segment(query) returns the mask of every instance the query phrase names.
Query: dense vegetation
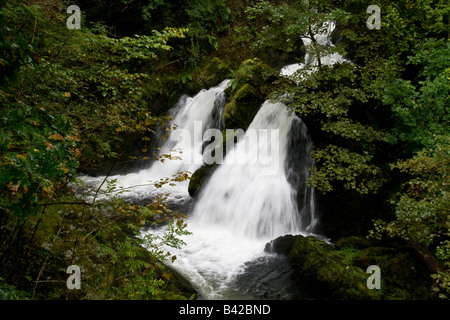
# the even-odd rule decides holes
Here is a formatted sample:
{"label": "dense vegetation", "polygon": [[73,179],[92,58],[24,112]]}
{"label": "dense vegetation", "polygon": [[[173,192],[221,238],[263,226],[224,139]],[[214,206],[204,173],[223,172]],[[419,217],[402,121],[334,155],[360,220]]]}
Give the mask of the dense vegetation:
{"label": "dense vegetation", "polygon": [[[314,142],[313,156],[316,163],[311,181],[317,190],[322,232],[334,239],[351,235],[404,243],[416,253],[428,269],[430,281],[429,292],[432,298],[450,298],[449,132],[450,78],[449,8],[446,0],[422,0],[378,1],[382,14],[380,30],[370,30],[366,27],[368,0],[281,1],[233,0],[200,0],[178,1],[146,0],[75,1],[1,0],[0,12],[0,298],[151,299],[187,299],[196,295],[160,262],[174,257],[158,249],[162,242],[175,247],[183,245],[177,238],[189,229],[178,214],[167,209],[164,195],[147,205],[126,203],[112,191],[113,181],[107,190],[108,201],[97,201],[99,190],[91,190],[76,180],[80,172],[108,172],[120,163],[150,158],[154,130],[165,121],[165,113],[182,93],[193,93],[204,87],[215,85],[226,77],[233,78],[224,114],[227,127],[245,129],[261,101],[290,94],[289,106],[304,119]],[[346,56],[347,62],[330,66],[320,65],[311,73],[301,72],[288,79],[278,76],[280,66],[304,59],[305,50],[321,58],[334,51]],[[139,239],[131,236],[145,225],[166,222],[174,224],[164,238]],[[71,264],[84,266],[82,290],[68,290],[66,268]],[[82,11],[82,28],[70,30],[66,26],[66,8],[71,4],[78,4]],[[322,46],[315,38],[328,21],[335,21],[337,27],[332,36],[335,46]],[[300,37],[310,37],[311,45],[306,49]],[[174,182],[186,179],[187,175],[179,175]],[[151,250],[141,248],[144,241]]]}

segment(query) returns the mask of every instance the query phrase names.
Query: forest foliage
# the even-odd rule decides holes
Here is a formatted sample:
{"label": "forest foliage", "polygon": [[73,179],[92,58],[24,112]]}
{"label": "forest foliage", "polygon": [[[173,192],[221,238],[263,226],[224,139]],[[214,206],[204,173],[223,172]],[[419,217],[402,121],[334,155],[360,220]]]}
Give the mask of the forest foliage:
{"label": "forest foliage", "polygon": [[[449,7],[445,0],[378,0],[382,15],[380,30],[368,30],[366,25],[368,1],[312,0],[308,1],[204,0],[174,1],[150,0],[74,1],[82,10],[82,29],[70,31],[66,26],[68,1],[2,0],[0,10],[0,285],[11,292],[10,298],[72,298],[95,299],[110,298],[145,299],[191,298],[173,285],[172,276],[160,262],[172,256],[157,249],[163,243],[180,246],[179,236],[188,232],[181,216],[168,209],[164,196],[146,205],[128,204],[109,191],[110,202],[96,200],[99,191],[80,185],[76,176],[87,169],[136,158],[136,150],[152,141],[155,128],[165,120],[165,111],[181,93],[198,89],[224,75],[235,76],[233,91],[261,82],[244,68],[251,61],[263,61],[264,89],[257,87],[259,100],[289,94],[289,106],[304,119],[313,138],[315,164],[311,181],[323,199],[349,199],[340,212],[351,212],[350,217],[370,238],[403,240],[424,258],[434,282],[430,288],[439,298],[450,298],[450,222],[448,193],[450,140],[449,135],[450,76]],[[346,58],[345,62],[331,66],[323,65],[297,73],[288,81],[273,76],[281,65],[304,59],[305,50],[321,58],[336,51]],[[130,236],[148,223],[160,223],[164,220],[174,225],[165,239],[147,239],[151,250],[141,250],[142,239]],[[65,268],[72,263],[87,266],[83,273],[89,275],[81,292],[67,291]],[[315,37],[326,30],[329,21],[336,22],[336,29],[331,35],[334,44],[321,45]],[[82,191],[94,198],[90,203],[80,199]],[[306,49],[301,37],[311,39]],[[185,180],[187,176],[181,175],[174,180]]]}

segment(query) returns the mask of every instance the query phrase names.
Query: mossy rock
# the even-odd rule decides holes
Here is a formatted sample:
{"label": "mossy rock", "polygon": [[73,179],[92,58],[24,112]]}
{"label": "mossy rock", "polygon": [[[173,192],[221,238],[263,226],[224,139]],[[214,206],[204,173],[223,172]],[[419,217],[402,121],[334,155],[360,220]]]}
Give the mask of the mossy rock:
{"label": "mossy rock", "polygon": [[271,241],[265,245],[265,249],[264,250],[265,252],[283,254],[288,255],[292,248],[295,242],[296,237],[292,235],[284,235],[286,236],[281,236]]}
{"label": "mossy rock", "polygon": [[309,267],[315,264],[314,257],[327,255],[333,248],[332,246],[314,237],[310,236],[306,237],[300,236],[296,236],[295,241],[289,254],[289,261],[293,264],[303,267]]}
{"label": "mossy rock", "polygon": [[251,85],[255,88],[261,93],[267,95],[273,88],[273,83],[278,77],[278,72],[277,72],[258,58],[250,59],[244,61],[238,69],[234,72],[233,79],[233,84],[230,89],[230,93],[234,95],[237,90],[245,84],[247,83]]}
{"label": "mossy rock", "polygon": [[190,178],[189,184],[188,187],[188,192],[190,196],[194,198],[200,191],[203,186],[206,182],[208,178],[212,175],[213,171],[217,168],[218,164],[204,164],[204,165],[195,171]]}
{"label": "mossy rock", "polygon": [[279,79],[278,73],[273,69],[257,58],[245,60],[238,69],[234,72],[230,87],[225,91],[230,101],[225,105],[224,116],[225,127],[231,129],[241,129],[246,130],[262,104],[275,89],[274,83]]}
{"label": "mossy rock", "polygon": [[341,299],[377,299],[377,292],[372,292],[367,288],[366,283],[367,275],[364,270],[348,263],[350,260],[338,250],[336,250],[329,244],[311,236],[305,237],[301,236],[297,236],[291,251],[288,255],[290,264],[300,273],[304,276],[315,279],[318,283],[329,291],[328,293],[331,297]]}
{"label": "mossy rock", "polygon": [[381,281],[383,297],[386,299],[429,299],[433,297],[430,290],[431,284],[431,279],[428,272],[423,264],[409,250],[405,249],[390,247],[374,246],[365,249],[354,257],[354,265],[360,264],[362,268],[373,264],[380,267],[381,271]]}
{"label": "mossy rock", "polygon": [[335,247],[338,248],[344,248],[348,247],[359,248],[366,248],[370,246],[371,246],[371,242],[368,240],[364,238],[355,236],[348,236],[350,237],[345,237],[340,239],[335,243]]}
{"label": "mossy rock", "polygon": [[246,130],[250,124],[254,117],[258,111],[263,99],[261,99],[260,94],[257,89],[250,85],[251,84],[246,83],[239,89],[233,97],[231,101],[225,105],[224,112],[224,122],[226,128],[241,129]]}
{"label": "mossy rock", "polygon": [[215,86],[222,81],[230,76],[230,68],[228,63],[221,59],[217,57],[208,57],[198,66],[194,69],[192,77],[193,82],[195,86],[195,91],[199,91],[200,89]]}
{"label": "mossy rock", "polygon": [[[429,274],[425,268],[411,252],[397,244],[383,244],[375,243],[359,237],[348,237],[338,240],[335,247],[331,245],[313,237],[295,236],[294,244],[288,255],[289,262],[296,272],[303,276],[308,277],[327,290],[330,297],[340,299],[429,299],[433,296],[430,291],[431,283]],[[371,290],[367,288],[366,281],[370,275],[366,271],[370,265],[377,265],[381,271],[381,290]]]}

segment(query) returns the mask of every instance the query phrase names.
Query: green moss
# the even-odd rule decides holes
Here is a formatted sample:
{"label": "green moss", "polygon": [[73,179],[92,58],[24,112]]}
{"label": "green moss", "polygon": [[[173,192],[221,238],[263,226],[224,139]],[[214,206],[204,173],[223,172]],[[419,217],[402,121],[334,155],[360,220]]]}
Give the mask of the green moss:
{"label": "green moss", "polygon": [[238,90],[230,102],[226,104],[224,111],[224,120],[226,128],[242,129],[246,130],[256,114],[262,102],[262,100],[257,89],[250,85],[251,84],[246,83]]}
{"label": "green moss", "polygon": [[230,101],[225,105],[224,116],[225,128],[240,129],[246,130],[256,114],[260,106],[275,89],[274,83],[278,77],[274,70],[257,58],[245,60],[237,70],[235,70],[232,76],[231,86],[226,91]]}
{"label": "green moss", "polygon": [[350,237],[345,237],[338,240],[335,245],[336,248],[354,247],[355,248],[365,248],[370,246],[371,244],[369,240],[360,237],[352,236],[348,236]]}
{"label": "green moss", "polygon": [[[339,299],[427,299],[431,298],[430,289],[430,279],[421,265],[409,251],[401,248],[385,246],[369,246],[370,242],[358,237],[350,237],[339,240],[335,247],[313,237],[296,236],[288,256],[289,262],[299,274],[313,279],[325,288],[331,297]],[[378,265],[381,270],[381,289],[371,290],[367,288],[366,281],[370,275],[365,272],[370,265]]]}
{"label": "green moss", "polygon": [[205,57],[201,63],[193,69],[191,73],[185,73],[181,75],[181,79],[183,84],[183,87],[186,91],[186,87],[193,92],[197,92],[202,89],[211,87],[216,85],[226,79],[230,77],[230,67],[228,62],[218,57],[213,57],[209,56]]}

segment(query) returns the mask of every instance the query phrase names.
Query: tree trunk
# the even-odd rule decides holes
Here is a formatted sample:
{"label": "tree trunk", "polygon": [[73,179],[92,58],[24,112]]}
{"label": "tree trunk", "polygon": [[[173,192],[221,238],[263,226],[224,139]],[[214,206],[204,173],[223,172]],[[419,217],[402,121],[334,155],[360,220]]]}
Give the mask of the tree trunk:
{"label": "tree trunk", "polygon": [[410,241],[408,244],[413,251],[424,264],[428,269],[434,273],[443,272],[444,270],[440,264],[432,255],[429,251],[427,247],[420,243],[416,241]]}
{"label": "tree trunk", "polygon": [[318,65],[319,69],[320,69],[322,65],[321,62],[320,55],[317,51],[317,41],[314,36],[314,35],[311,29],[311,28],[310,24],[308,27],[309,35],[310,37],[316,52],[315,53],[318,63]]}

